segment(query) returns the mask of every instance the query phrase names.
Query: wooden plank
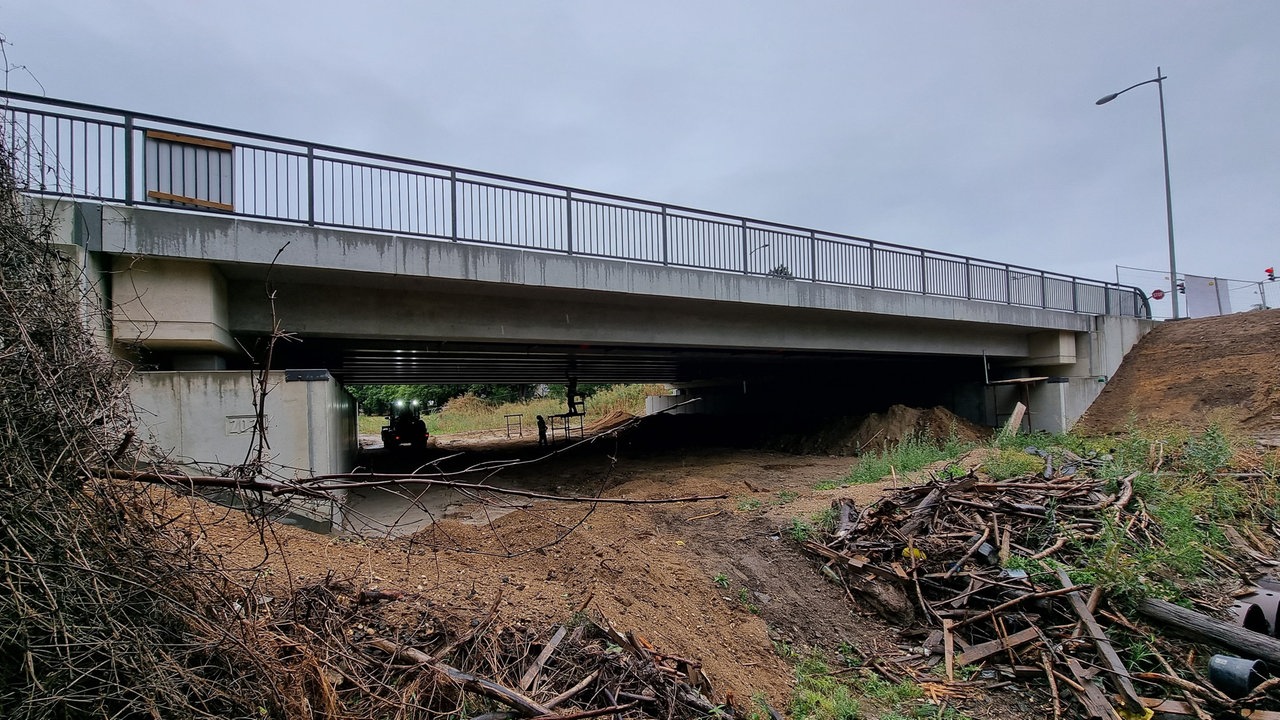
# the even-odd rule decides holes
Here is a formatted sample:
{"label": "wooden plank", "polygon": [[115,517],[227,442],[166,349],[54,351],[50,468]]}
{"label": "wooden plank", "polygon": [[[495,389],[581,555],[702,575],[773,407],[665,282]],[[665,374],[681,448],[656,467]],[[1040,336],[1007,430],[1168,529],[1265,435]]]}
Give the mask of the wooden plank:
{"label": "wooden plank", "polygon": [[955,658],[954,651],[954,635],[952,631],[953,621],[944,618],[942,621],[942,627],[944,635],[944,654],[945,670],[948,681],[954,681]]}
{"label": "wooden plank", "polygon": [[1119,715],[1111,706],[1105,694],[1084,670],[1079,661],[1072,657],[1066,657],[1065,661],[1077,685],[1083,692],[1076,690],[1078,699],[1085,708],[1090,720],[1119,720]]}
{"label": "wooden plank", "polygon": [[154,190],[149,190],[147,196],[152,199],[166,201],[183,203],[207,208],[228,211],[234,211],[234,205],[173,194]]}
{"label": "wooden plank", "polygon": [[521,679],[519,685],[522,690],[528,691],[542,670],[544,665],[557,648],[565,636],[567,631],[565,626],[561,624]]}
{"label": "wooden plank", "polygon": [[810,541],[804,541],[803,547],[821,556],[831,560],[844,563],[855,569],[868,571],[889,579],[899,579],[898,573],[906,574],[900,570],[896,572],[890,569],[883,568],[871,562],[864,557],[854,557],[834,550],[824,545]]}
{"label": "wooden plank", "polygon": [[[1078,592],[1070,592],[1066,596],[1094,642],[1099,654],[1111,671],[1126,709],[1131,713],[1141,713],[1142,706],[1127,668],[1114,649],[1109,639],[1088,608],[1087,603],[1080,596]],[[1064,588],[1074,587],[1066,572],[1058,568],[1057,575]]]}
{"label": "wooden plank", "polygon": [[1005,650],[1014,648],[1038,637],[1039,633],[1037,628],[1031,627],[1012,634],[1005,639],[998,639],[971,646],[955,659],[960,666],[980,661],[991,655]]}
{"label": "wooden plank", "polygon": [[1003,435],[1015,435],[1021,426],[1023,418],[1027,408],[1023,403],[1018,402],[1015,407],[1002,431]]}
{"label": "wooden plank", "polygon": [[155,130],[146,130],[146,137],[152,139],[189,145],[201,146],[230,151],[234,146],[228,142]]}

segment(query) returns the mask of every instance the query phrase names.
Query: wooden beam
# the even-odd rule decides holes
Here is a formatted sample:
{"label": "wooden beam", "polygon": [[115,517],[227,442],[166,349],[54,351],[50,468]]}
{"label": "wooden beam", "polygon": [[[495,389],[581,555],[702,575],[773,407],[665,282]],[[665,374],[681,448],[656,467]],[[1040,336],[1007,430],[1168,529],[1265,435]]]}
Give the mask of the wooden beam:
{"label": "wooden beam", "polygon": [[1039,630],[1033,626],[1010,635],[1002,639],[998,639],[974,645],[956,657],[956,661],[960,666],[980,661],[993,654],[1019,646],[1039,636]]}
{"label": "wooden beam", "polygon": [[188,145],[194,145],[229,151],[234,147],[231,143],[211,139],[153,130],[149,130],[145,132],[147,138]]}
{"label": "wooden beam", "polygon": [[1022,421],[1027,408],[1022,402],[1018,402],[1010,416],[1002,432],[1005,435],[1015,435],[1021,427]]}
{"label": "wooden beam", "polygon": [[228,211],[234,211],[234,205],[167,193],[159,191],[151,190],[146,194],[151,199],[188,204],[213,209]]}
{"label": "wooden beam", "polygon": [[[1127,668],[1119,657],[1105,632],[1097,622],[1084,599],[1075,591],[1066,596],[1078,616],[1093,640],[1098,652],[1112,673],[1126,710],[1131,713],[1139,713],[1143,708]],[[1058,568],[1057,574],[1064,588],[1074,587],[1066,572]]]}
{"label": "wooden beam", "polygon": [[521,678],[519,685],[521,690],[528,691],[542,670],[546,662],[558,647],[566,634],[567,628],[561,624],[532,664]]}

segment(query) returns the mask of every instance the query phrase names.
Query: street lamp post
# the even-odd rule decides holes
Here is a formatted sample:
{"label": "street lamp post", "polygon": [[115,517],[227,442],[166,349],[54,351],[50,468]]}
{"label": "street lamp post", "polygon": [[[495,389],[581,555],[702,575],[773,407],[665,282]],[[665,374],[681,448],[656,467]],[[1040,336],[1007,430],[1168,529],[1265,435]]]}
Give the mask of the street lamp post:
{"label": "street lamp post", "polygon": [[1120,95],[1139,86],[1154,83],[1158,85],[1160,110],[1164,168],[1170,275],[1170,294],[1172,302],[1172,317],[1176,320],[1179,316],[1179,303],[1177,287],[1177,277],[1170,181],[1167,135],[1162,82],[1166,77],[1162,75],[1158,65],[1156,78],[1135,84],[1118,92],[1107,95],[1096,101],[1095,105],[1103,105],[1115,99]]}

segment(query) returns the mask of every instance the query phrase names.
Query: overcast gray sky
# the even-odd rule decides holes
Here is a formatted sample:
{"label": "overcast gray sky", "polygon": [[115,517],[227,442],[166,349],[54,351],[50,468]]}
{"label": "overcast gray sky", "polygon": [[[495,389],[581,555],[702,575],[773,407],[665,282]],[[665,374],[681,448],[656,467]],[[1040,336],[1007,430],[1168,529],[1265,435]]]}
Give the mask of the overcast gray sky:
{"label": "overcast gray sky", "polygon": [[[1097,98],[1164,72],[1179,272],[1254,280],[1280,259],[1280,3],[1275,0],[1046,2],[778,1],[491,2],[330,1],[0,0],[0,23],[10,61],[30,69],[9,73],[10,89],[388,153],[1112,280],[1116,265],[1168,269],[1157,88],[1145,85],[1100,108]],[[1121,276],[1149,290],[1165,281]]]}

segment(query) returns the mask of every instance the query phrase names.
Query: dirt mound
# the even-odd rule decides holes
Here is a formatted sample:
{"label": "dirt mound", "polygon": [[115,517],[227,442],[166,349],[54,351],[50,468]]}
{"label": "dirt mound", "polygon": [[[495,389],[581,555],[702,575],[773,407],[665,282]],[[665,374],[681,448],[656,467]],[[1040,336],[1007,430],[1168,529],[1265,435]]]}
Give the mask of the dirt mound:
{"label": "dirt mound", "polygon": [[895,404],[884,412],[855,417],[841,418],[807,432],[783,436],[778,439],[779,449],[805,454],[856,455],[892,448],[910,437],[944,440],[952,437],[965,442],[978,442],[990,436],[990,430],[975,424],[942,407],[914,408]]}
{"label": "dirt mound", "polygon": [[615,410],[590,423],[583,431],[589,434],[595,434],[609,430],[635,418],[632,414],[619,410]]}
{"label": "dirt mound", "polygon": [[1260,436],[1280,436],[1280,353],[1276,353],[1280,335],[1280,309],[1241,313],[1218,317],[1160,323],[1133,348],[1104,390],[1075,427],[1086,435],[1122,432],[1131,421],[1141,425],[1170,425],[1196,431],[1216,422],[1229,430]]}

